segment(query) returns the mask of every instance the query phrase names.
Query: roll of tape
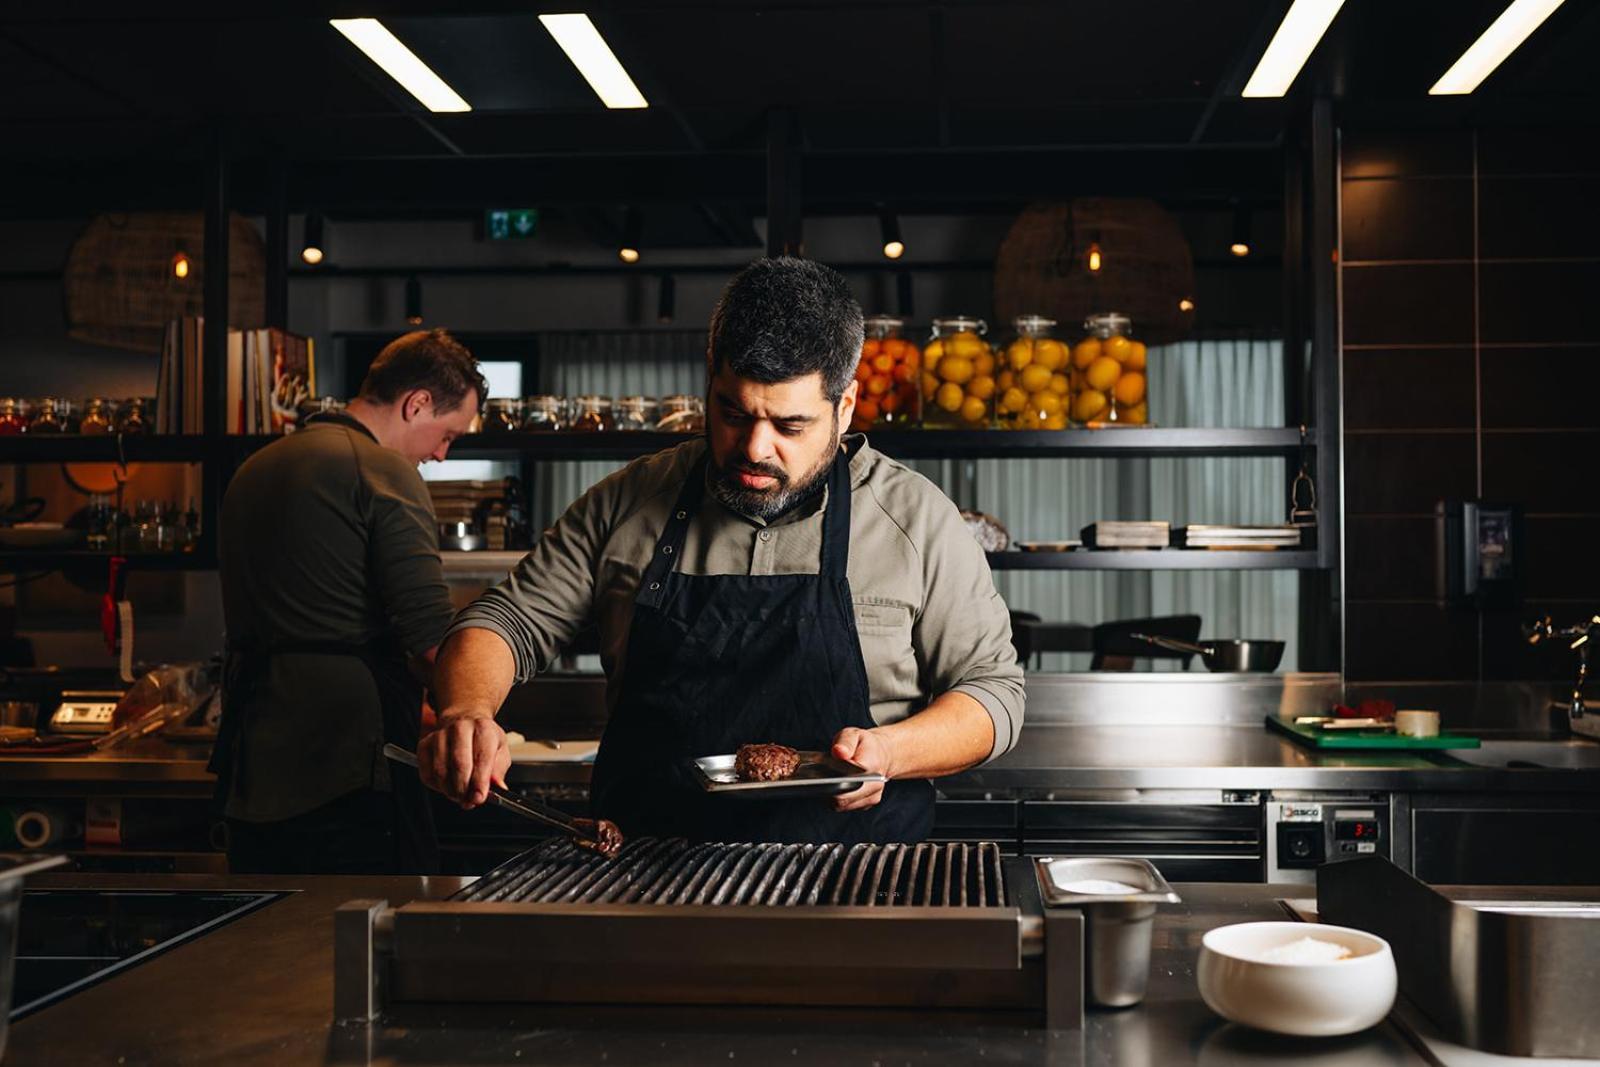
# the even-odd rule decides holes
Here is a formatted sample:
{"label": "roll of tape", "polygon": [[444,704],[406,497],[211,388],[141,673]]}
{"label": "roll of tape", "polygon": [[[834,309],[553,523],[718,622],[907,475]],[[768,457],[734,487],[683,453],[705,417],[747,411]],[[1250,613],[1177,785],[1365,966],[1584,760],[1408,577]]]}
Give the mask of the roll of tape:
{"label": "roll of tape", "polygon": [[17,811],[14,822],[14,834],[19,846],[25,849],[40,849],[62,842],[78,833],[79,829],[66,813],[54,808],[31,808]]}
{"label": "roll of tape", "polygon": [[1428,710],[1400,710],[1395,712],[1395,722],[1396,732],[1402,736],[1421,738],[1437,737],[1440,733],[1441,717],[1439,712]]}

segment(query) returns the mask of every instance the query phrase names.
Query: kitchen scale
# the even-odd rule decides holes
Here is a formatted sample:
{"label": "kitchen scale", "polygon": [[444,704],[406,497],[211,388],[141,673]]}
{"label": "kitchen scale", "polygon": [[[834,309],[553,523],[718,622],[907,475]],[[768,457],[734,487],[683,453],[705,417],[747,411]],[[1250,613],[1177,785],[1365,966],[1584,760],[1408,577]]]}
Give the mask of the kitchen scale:
{"label": "kitchen scale", "polygon": [[123,694],[118,691],[64,691],[59,705],[48,720],[49,733],[84,735],[96,735],[110,732],[114,713]]}

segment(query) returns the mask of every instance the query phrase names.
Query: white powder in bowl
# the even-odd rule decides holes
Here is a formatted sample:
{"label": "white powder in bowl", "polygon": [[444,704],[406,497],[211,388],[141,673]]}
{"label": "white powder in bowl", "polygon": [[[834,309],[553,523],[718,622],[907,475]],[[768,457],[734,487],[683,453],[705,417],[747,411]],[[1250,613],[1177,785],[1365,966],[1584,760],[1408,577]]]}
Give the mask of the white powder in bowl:
{"label": "white powder in bowl", "polygon": [[1349,948],[1340,944],[1307,936],[1262,952],[1257,958],[1262,962],[1296,964],[1313,964],[1333,962],[1351,957],[1353,953]]}
{"label": "white powder in bowl", "polygon": [[1136,894],[1142,892],[1139,888],[1111,880],[1097,879],[1086,879],[1057,884],[1059,889],[1066,892],[1085,895],[1100,895],[1107,896]]}

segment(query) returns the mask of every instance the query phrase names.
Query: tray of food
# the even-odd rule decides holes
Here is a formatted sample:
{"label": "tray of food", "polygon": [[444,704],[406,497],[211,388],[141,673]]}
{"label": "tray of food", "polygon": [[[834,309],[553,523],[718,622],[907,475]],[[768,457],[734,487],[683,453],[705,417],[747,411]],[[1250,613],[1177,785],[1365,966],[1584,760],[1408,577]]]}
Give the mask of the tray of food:
{"label": "tray of food", "polygon": [[776,744],[751,744],[742,746],[736,753],[702,757],[691,761],[690,767],[707,793],[755,799],[775,799],[792,796],[815,796],[845,793],[869,782],[885,782],[885,775],[861,768],[823,752],[799,750]]}

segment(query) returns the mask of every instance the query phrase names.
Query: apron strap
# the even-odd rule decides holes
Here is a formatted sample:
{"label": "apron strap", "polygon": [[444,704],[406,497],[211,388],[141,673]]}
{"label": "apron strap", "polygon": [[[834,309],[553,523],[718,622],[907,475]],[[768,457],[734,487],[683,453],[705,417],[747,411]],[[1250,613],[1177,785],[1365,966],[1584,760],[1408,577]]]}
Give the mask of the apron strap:
{"label": "apron strap", "polygon": [[829,471],[823,521],[820,576],[836,580],[843,580],[847,577],[851,520],[851,505],[852,499],[849,450],[841,448]]}
{"label": "apron strap", "polygon": [[666,578],[674,568],[686,542],[689,525],[703,498],[709,455],[709,450],[691,469],[670,512],[665,526],[656,544],[651,559],[642,576],[635,602],[658,608],[665,597]]}

